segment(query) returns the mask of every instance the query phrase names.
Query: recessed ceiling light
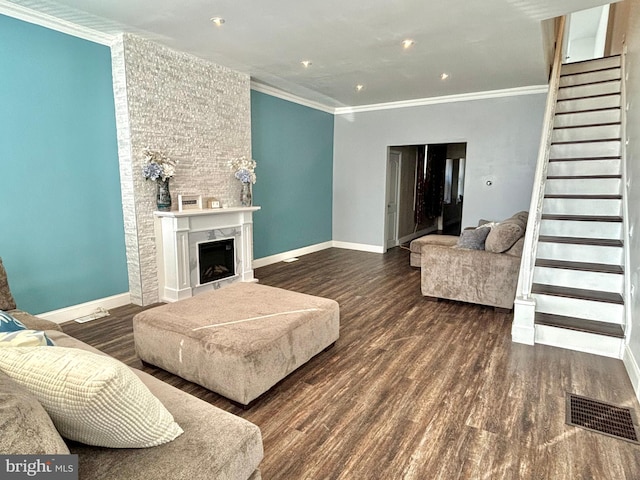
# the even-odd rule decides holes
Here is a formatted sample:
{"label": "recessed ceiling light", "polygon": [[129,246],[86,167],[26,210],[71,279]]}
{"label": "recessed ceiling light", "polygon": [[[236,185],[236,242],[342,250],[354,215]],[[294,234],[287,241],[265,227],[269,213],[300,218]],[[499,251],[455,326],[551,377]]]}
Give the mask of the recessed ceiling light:
{"label": "recessed ceiling light", "polygon": [[449,74],[443,72],[440,76],[441,80],[447,80],[445,79],[449,78]]}
{"label": "recessed ceiling light", "polygon": [[308,60],[304,60],[300,62],[305,68],[307,68],[312,65],[312,62]]}
{"label": "recessed ceiling light", "polygon": [[356,89],[358,92],[363,90],[366,87],[362,84],[358,84],[357,86],[356,84]]}
{"label": "recessed ceiling light", "polygon": [[225,23],[225,19],[221,17],[213,17],[210,19],[216,26],[220,26]]}
{"label": "recessed ceiling light", "polygon": [[402,45],[404,49],[408,49],[414,45],[415,45],[415,41],[410,39],[405,39],[402,43]]}

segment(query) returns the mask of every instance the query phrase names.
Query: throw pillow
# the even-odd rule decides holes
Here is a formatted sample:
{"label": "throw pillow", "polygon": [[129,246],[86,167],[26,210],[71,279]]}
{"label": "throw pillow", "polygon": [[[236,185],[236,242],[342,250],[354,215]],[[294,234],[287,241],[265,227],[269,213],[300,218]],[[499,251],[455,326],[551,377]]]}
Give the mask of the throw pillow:
{"label": "throw pillow", "polygon": [[40,455],[69,454],[69,450],[44,409],[35,397],[26,389],[0,371],[0,432],[0,454]]}
{"label": "throw pillow", "polygon": [[524,244],[524,237],[521,237],[521,238],[514,243],[515,244],[503,253],[513,256],[521,257],[522,255]]}
{"label": "throw pillow", "polygon": [[37,398],[49,415],[61,435],[69,439],[91,445],[115,448],[139,448],[155,446],[169,442],[184,432],[162,404],[127,366],[113,358],[76,348],[54,347],[17,347],[0,349],[0,369],[31,392]]}
{"label": "throw pillow", "polygon": [[486,239],[485,248],[487,251],[495,253],[503,253],[515,244],[516,241],[524,235],[524,228],[517,222],[507,220],[493,227]]}
{"label": "throw pillow", "polygon": [[6,271],[0,257],[0,310],[12,310],[16,308],[16,304],[14,299],[12,296],[9,286]]}
{"label": "throw pillow", "polygon": [[457,245],[460,248],[475,250],[485,250],[485,241],[491,229],[491,227],[483,226],[473,229],[465,229],[460,236]]}
{"label": "throw pillow", "polygon": [[14,317],[6,312],[0,310],[0,347],[35,346],[53,346],[54,344],[43,331],[27,329],[25,325]]}

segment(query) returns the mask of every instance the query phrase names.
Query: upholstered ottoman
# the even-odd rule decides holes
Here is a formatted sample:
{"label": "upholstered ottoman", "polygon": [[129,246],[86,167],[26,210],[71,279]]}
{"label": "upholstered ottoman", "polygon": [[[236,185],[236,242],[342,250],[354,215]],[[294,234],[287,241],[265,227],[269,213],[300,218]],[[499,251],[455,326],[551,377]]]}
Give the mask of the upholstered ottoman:
{"label": "upholstered ottoman", "polygon": [[252,283],[236,283],[229,286],[141,312],[133,318],[134,339],[136,352],[143,361],[157,366],[242,404],[247,405],[290,373],[335,342],[339,335],[339,307],[336,301]]}

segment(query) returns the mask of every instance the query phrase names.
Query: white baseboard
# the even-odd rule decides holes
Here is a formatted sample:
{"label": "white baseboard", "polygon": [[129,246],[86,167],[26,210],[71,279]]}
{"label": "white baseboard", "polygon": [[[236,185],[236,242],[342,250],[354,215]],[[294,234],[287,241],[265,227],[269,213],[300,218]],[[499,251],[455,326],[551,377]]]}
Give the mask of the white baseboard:
{"label": "white baseboard", "polygon": [[333,246],[333,242],[329,241],[297,249],[269,256],[254,260],[252,264],[254,269],[280,262],[287,259],[304,255],[330,248]]}
{"label": "white baseboard", "polygon": [[347,242],[333,241],[333,247],[338,248],[354,250],[375,253],[385,253],[386,249],[382,246],[364,244],[354,243]]}
{"label": "white baseboard", "polygon": [[636,360],[628,345],[625,345],[623,356],[622,360],[627,372],[633,387],[634,391],[636,393],[636,397],[640,402],[640,369]]}
{"label": "white baseboard", "polygon": [[376,253],[385,253],[386,250],[382,247],[373,245],[361,244],[345,242],[331,241],[321,243],[269,256],[254,260],[252,265],[254,269],[280,262],[290,258],[304,255],[330,248],[339,248],[362,251]]}
{"label": "white baseboard", "polygon": [[73,320],[80,317],[94,313],[99,308],[109,309],[131,304],[131,297],[129,292],[120,294],[95,300],[88,302],[48,312],[37,314],[38,317],[51,321],[58,324]]}

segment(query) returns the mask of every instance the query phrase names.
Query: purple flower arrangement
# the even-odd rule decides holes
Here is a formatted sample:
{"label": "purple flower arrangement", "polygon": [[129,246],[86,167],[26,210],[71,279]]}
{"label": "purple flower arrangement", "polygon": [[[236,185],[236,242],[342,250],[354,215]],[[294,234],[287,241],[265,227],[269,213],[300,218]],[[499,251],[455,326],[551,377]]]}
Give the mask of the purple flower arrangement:
{"label": "purple flower arrangement", "polygon": [[169,158],[166,154],[146,148],[144,152],[145,159],[147,163],[143,166],[142,172],[145,179],[149,179],[155,181],[159,180],[164,181],[174,176],[177,162]]}
{"label": "purple flower arrangement", "polygon": [[254,171],[256,166],[256,162],[252,159],[248,159],[244,156],[237,159],[232,162],[232,166],[235,171],[235,178],[239,180],[243,183],[247,183],[256,184],[256,175]]}

